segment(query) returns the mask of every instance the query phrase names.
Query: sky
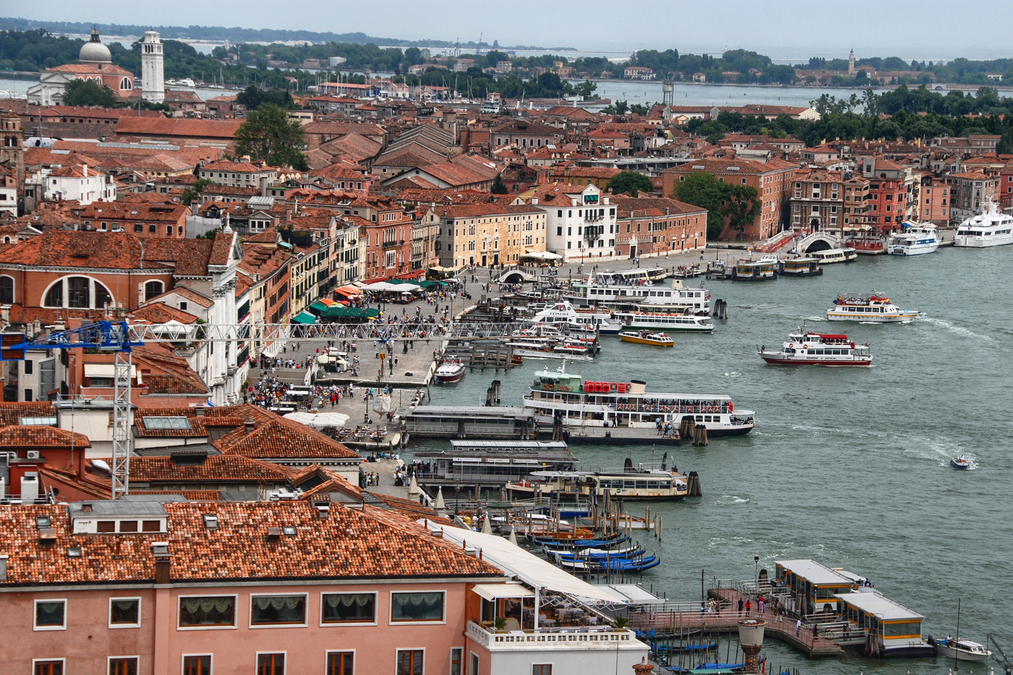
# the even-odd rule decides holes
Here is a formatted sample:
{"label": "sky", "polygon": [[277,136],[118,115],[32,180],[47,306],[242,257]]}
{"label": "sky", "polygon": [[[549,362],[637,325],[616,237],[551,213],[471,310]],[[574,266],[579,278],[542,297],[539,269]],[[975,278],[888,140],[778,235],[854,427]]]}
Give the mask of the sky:
{"label": "sky", "polygon": [[414,40],[425,39],[479,41],[480,34],[486,44],[572,47],[584,52],[620,53],[640,49],[677,49],[682,53],[719,53],[725,48],[754,50],[778,60],[806,61],[810,56],[845,57],[852,47],[858,56],[899,56],[908,60],[947,60],[960,56],[971,58],[1000,58],[1013,56],[1003,29],[1013,24],[1013,3],[1003,0],[954,2],[950,0],[828,0],[803,2],[798,0],[721,0],[698,3],[672,0],[641,0],[631,5],[615,0],[514,0],[507,2],[385,0],[381,3],[308,0],[290,6],[273,0],[175,0],[171,2],[117,0],[83,3],[78,0],[50,0],[39,4],[16,1],[0,3],[4,15],[41,20],[152,25],[214,25],[365,33],[372,36]]}

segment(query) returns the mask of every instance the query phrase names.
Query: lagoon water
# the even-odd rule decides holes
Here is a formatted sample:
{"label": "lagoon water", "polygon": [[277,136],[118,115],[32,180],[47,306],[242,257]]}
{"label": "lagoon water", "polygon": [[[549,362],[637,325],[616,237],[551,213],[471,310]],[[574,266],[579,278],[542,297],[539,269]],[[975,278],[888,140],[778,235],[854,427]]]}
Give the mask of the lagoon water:
{"label": "lagoon water", "polygon": [[[1013,532],[1011,364],[1013,357],[1013,290],[1009,283],[1013,246],[981,250],[948,249],[915,258],[861,257],[855,263],[828,266],[822,277],[757,283],[707,282],[713,297],[728,300],[730,317],[709,336],[676,335],[676,348],[664,350],[604,338],[603,353],[592,362],[567,367],[597,381],[647,380],[649,391],[730,394],[738,408],[756,410],[757,429],[745,438],[713,439],[705,449],[686,446],[668,450],[679,470],[700,472],[704,496],[651,508],[664,516],[663,542],[641,535],[647,547],[660,553],[663,565],[643,575],[643,583],[675,600],[699,600],[701,571],[710,579],[752,579],[754,554],[760,556],[760,567],[773,571],[774,559],[810,558],[868,576],[880,592],[926,616],[924,631],[938,636],[956,632],[957,602],[962,601],[960,636],[982,641],[990,630],[1002,636],[1001,644],[1013,649],[1013,587],[1007,555]],[[756,344],[776,345],[804,321],[815,330],[842,332],[872,346],[875,366],[865,369],[787,368],[764,365],[755,352]],[[806,674],[945,673],[952,664],[941,658],[869,660],[852,651],[846,657],[812,662],[770,638],[765,645],[770,664],[798,667]],[[887,294],[900,306],[924,313],[910,325],[827,324],[824,312],[839,294],[873,290]],[[559,367],[559,362],[527,360],[509,373],[470,372],[460,384],[433,388],[433,404],[476,404],[493,378],[503,380],[503,405],[518,405],[536,370]],[[635,462],[659,461],[664,451],[648,446],[573,446],[582,468],[619,468],[628,456]],[[962,452],[972,460],[971,471],[955,471],[947,461]],[[961,665],[962,672],[986,672],[980,665]]]}

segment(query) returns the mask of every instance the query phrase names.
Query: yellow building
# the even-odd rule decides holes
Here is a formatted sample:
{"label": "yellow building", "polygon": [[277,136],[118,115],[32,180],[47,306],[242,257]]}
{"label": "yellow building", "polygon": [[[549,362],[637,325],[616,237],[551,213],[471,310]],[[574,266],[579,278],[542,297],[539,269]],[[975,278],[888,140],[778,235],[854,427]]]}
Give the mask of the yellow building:
{"label": "yellow building", "polygon": [[546,250],[546,212],[538,207],[523,205],[477,204],[437,207],[437,214],[440,219],[440,231],[436,252],[443,267],[458,267],[466,265],[484,266],[506,264],[516,264],[523,253]]}

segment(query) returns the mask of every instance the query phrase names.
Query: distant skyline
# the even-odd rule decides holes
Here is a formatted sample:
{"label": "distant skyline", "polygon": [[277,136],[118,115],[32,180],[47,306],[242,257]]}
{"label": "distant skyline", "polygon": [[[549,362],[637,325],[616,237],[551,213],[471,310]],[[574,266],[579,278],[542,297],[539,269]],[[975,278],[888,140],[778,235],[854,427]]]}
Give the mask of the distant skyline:
{"label": "distant skyline", "polygon": [[485,44],[571,47],[586,53],[676,48],[682,53],[718,53],[725,49],[746,49],[766,54],[780,62],[805,62],[810,56],[843,57],[854,47],[857,56],[898,56],[907,60],[949,60],[961,56],[978,60],[1013,57],[998,27],[1013,25],[1013,3],[972,1],[955,4],[951,1],[931,0],[884,3],[879,0],[856,0],[815,4],[793,0],[762,4],[749,0],[728,0],[699,6],[667,0],[644,0],[632,6],[605,0],[586,0],[580,4],[522,0],[490,7],[452,0],[435,5],[414,0],[386,0],[378,12],[373,4],[338,6],[323,0],[312,0],[286,7],[273,0],[220,0],[214,2],[182,0],[166,3],[108,0],[94,5],[73,0],[51,0],[40,5],[8,6],[4,14],[38,20],[151,25],[193,25],[367,33],[372,36],[414,40],[478,41],[480,36]]}

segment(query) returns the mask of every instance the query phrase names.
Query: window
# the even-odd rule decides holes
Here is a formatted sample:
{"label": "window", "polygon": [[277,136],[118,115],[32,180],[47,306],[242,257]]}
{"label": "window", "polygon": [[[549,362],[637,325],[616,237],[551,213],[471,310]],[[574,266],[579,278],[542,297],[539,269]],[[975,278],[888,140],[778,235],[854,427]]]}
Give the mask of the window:
{"label": "window", "polygon": [[2,276],[0,279],[0,304],[14,304],[14,279],[8,276]]}
{"label": "window", "polygon": [[142,233],[143,231],[143,224],[139,223],[135,223],[134,228],[134,232],[137,233]]}
{"label": "window", "polygon": [[149,301],[162,293],[164,289],[164,284],[160,281],[150,281],[145,284],[145,300]]}
{"label": "window", "polygon": [[444,592],[420,592],[416,593],[391,593],[391,622],[438,622],[444,620],[443,608],[444,602]]}
{"label": "window", "polygon": [[64,659],[52,659],[50,660],[35,660],[33,663],[33,675],[63,675],[64,671]]}
{"label": "window", "polygon": [[348,651],[346,652],[327,652],[326,675],[353,675],[354,652]]}
{"label": "window", "polygon": [[397,650],[397,662],[396,675],[423,675],[423,664],[424,650]]}
{"label": "window", "polygon": [[209,596],[207,597],[181,597],[179,611],[179,627],[233,627],[235,623],[235,596]]}
{"label": "window", "polygon": [[138,667],[138,657],[110,657],[109,662],[108,675],[137,675]]}
{"label": "window", "polygon": [[285,653],[279,653],[277,654],[257,654],[257,668],[256,675],[284,675],[284,671]]}
{"label": "window", "polygon": [[479,655],[475,654],[474,652],[470,652],[469,675],[480,675],[480,660]]}
{"label": "window", "polygon": [[47,293],[44,304],[48,307],[63,307],[63,280],[55,282]]}
{"label": "window", "polygon": [[532,675],[552,675],[552,664],[536,664],[532,666]]}
{"label": "window", "polygon": [[251,596],[251,625],[306,624],[306,595],[271,595],[269,596]]}
{"label": "window", "polygon": [[109,622],[110,628],[137,627],[140,625],[140,616],[139,612],[140,598],[110,598],[110,615]]}
{"label": "window", "polygon": [[211,671],[212,655],[188,655],[183,657],[183,666],[182,675],[211,675]]}
{"label": "window", "polygon": [[[96,531],[100,533],[112,533],[116,531],[116,521],[98,521],[96,526],[97,530]],[[104,380],[109,378],[90,378],[94,386],[96,379]]]}
{"label": "window", "polygon": [[462,675],[461,667],[463,655],[463,648],[452,648],[451,652],[450,675]]}
{"label": "window", "polygon": [[154,234],[158,233],[157,232],[157,225],[155,224],[150,224],[149,227],[149,233]]}
{"label": "window", "polygon": [[375,613],[376,599],[376,593],[353,593],[331,594],[324,593],[322,597],[322,606],[321,623],[376,623]]}
{"label": "window", "polygon": [[64,630],[66,627],[66,618],[65,614],[66,604],[66,600],[35,600],[35,630]]}

